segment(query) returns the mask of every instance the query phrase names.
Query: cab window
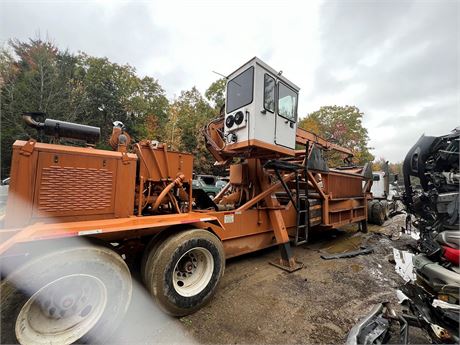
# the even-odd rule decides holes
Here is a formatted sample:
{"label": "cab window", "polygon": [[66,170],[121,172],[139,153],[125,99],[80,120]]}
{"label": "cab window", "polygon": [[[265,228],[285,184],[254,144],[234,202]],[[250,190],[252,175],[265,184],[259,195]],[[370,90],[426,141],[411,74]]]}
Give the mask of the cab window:
{"label": "cab window", "polygon": [[280,82],[278,89],[278,114],[283,117],[289,120],[294,122],[296,121],[297,99],[297,93],[293,90],[284,84]]}
{"label": "cab window", "polygon": [[226,102],[227,106],[226,112],[229,113],[253,102],[253,97],[254,73],[254,67],[250,67],[240,74],[234,78],[228,81],[227,86],[227,98]]}
{"label": "cab window", "polygon": [[264,78],[264,109],[268,111],[273,113],[275,109],[275,79],[271,76],[265,73]]}

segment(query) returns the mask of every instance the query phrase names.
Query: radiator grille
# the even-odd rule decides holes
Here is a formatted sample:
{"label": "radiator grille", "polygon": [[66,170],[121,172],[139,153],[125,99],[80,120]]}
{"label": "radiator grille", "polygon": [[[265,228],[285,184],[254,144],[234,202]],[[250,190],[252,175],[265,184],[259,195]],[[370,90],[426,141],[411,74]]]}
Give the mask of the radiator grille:
{"label": "radiator grille", "polygon": [[113,176],[112,171],[104,169],[53,166],[42,169],[41,182],[39,192],[38,207],[39,211],[50,212],[75,211],[100,210],[111,207]]}

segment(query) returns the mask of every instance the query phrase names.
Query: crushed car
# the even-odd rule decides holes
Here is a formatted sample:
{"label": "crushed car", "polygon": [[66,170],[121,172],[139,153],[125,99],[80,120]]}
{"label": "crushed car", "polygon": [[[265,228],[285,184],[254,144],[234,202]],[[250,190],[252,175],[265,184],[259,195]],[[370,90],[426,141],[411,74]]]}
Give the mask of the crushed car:
{"label": "crushed car", "polygon": [[396,309],[386,302],[376,305],[366,317],[353,327],[348,336],[347,344],[381,344],[391,342],[405,344],[409,342],[409,327],[416,327],[426,331],[433,343],[459,343],[460,313],[459,297],[460,285],[460,268],[459,185],[460,187],[459,158],[460,126],[450,133],[441,137],[422,136],[407,154],[403,164],[404,184],[405,190],[402,197],[409,219],[406,226],[412,225],[418,232],[419,238],[412,254],[412,259],[414,278],[409,280],[396,291],[401,307]]}

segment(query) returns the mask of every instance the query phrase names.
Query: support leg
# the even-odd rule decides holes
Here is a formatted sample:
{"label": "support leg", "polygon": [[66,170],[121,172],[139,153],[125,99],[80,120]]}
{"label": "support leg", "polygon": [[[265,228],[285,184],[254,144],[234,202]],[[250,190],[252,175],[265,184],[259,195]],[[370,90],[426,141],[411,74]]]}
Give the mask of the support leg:
{"label": "support leg", "polygon": [[[269,209],[268,212],[271,224],[272,224],[276,240],[279,246],[281,257],[275,262],[269,262],[273,265],[289,272],[295,271],[303,267],[303,264],[296,261],[293,255],[288,234],[281,211],[278,209],[280,205],[276,198],[269,194],[264,200]],[[258,179],[262,191],[270,188],[270,183],[268,177],[262,168],[259,160],[257,160],[256,166]]]}

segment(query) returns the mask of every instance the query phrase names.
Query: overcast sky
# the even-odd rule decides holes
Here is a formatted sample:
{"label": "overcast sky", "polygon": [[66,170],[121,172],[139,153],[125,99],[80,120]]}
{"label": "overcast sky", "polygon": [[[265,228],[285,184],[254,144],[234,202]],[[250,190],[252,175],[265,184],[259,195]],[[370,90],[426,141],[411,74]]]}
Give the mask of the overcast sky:
{"label": "overcast sky", "polygon": [[302,1],[175,1],[171,0],[123,2],[107,1],[29,1],[25,2],[0,0],[0,43],[4,44],[10,37],[25,40],[32,37],[48,38],[62,49],[67,49],[73,52],[82,51],[95,56],[107,56],[111,61],[133,65],[141,76],[148,75],[158,79],[171,99],[195,85],[202,93],[218,77],[212,70],[226,75],[254,56],[258,56],[300,87],[299,113],[302,117],[324,105],[356,105],[365,113],[364,124],[368,129],[374,156],[400,162],[408,150],[422,133],[429,135],[445,134],[460,124],[460,1],[328,1],[324,2]]}

